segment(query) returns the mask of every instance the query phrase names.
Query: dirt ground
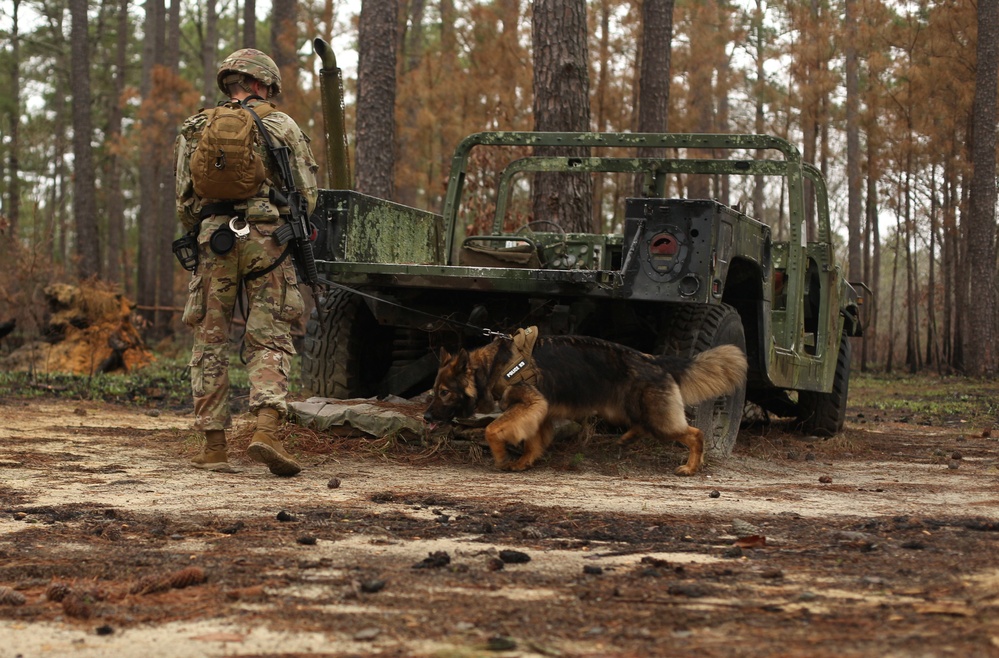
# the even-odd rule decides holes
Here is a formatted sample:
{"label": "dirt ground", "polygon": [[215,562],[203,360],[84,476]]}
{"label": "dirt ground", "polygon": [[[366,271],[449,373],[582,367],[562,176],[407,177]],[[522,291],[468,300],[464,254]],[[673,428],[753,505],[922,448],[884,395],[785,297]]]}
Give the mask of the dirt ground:
{"label": "dirt ground", "polygon": [[602,433],[559,444],[533,470],[515,474],[495,471],[475,441],[428,442],[320,436],[290,425],[287,440],[307,468],[297,478],[278,479],[244,457],[249,431],[245,421],[231,434],[237,474],[211,474],[186,466],[198,448],[188,413],[44,398],[0,400],[0,656],[492,656],[999,656],[999,457],[987,427],[906,422],[851,403],[847,431],[830,441],[809,440],[772,425],[744,429],[734,456],[689,479],[671,474],[685,456],[679,448],[639,444],[622,450]]}

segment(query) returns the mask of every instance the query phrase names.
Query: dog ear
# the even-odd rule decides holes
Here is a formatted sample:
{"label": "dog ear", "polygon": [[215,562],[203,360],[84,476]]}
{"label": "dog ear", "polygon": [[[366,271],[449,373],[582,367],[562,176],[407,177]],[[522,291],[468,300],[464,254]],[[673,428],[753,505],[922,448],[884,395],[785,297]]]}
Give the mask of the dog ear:
{"label": "dog ear", "polygon": [[450,353],[442,346],[439,353],[439,364],[443,364],[449,361],[451,357]]}
{"label": "dog ear", "polygon": [[465,349],[461,349],[456,357],[456,362],[455,367],[458,371],[468,369],[469,363],[469,354]]}

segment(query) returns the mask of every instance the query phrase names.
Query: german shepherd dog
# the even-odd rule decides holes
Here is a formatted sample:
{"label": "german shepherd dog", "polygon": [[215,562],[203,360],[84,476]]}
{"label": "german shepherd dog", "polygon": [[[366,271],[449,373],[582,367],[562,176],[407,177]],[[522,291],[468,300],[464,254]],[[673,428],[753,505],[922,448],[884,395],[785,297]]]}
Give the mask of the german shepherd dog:
{"label": "german shepherd dog", "polygon": [[[498,469],[520,471],[530,467],[553,441],[553,419],[581,420],[596,415],[613,424],[629,428],[619,440],[622,445],[645,435],[660,441],[676,440],[688,448],[688,461],[675,470],[676,475],[694,475],[703,464],[703,432],[687,424],[683,407],[733,392],[746,380],[747,358],[738,346],[724,344],[690,357],[649,355],[619,344],[586,336],[540,336],[533,349],[534,383],[508,381],[510,363],[517,363],[511,339],[501,337],[480,348],[451,355],[442,347],[432,400],[423,417],[429,424],[494,411],[497,404],[503,413],[486,427],[485,436]],[[523,444],[523,453],[515,462],[508,459],[507,446]]]}

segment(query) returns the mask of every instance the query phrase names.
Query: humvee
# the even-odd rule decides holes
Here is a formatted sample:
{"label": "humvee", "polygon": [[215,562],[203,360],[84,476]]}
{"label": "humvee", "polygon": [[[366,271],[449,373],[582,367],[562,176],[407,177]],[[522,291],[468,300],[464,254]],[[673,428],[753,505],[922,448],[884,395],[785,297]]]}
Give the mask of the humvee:
{"label": "humvee", "polygon": [[[544,334],[583,334],[610,340],[650,353],[692,354],[726,342],[744,348],[750,364],[747,384],[733,395],[689,409],[690,421],[704,432],[708,457],[725,457],[733,448],[747,400],[776,415],[797,418],[804,432],[831,436],[843,427],[850,372],[851,337],[863,335],[862,296],[843,276],[833,248],[825,181],[818,169],[802,161],[798,150],[784,139],[762,135],[502,132],[480,132],[464,138],[454,150],[442,213],[429,212],[352,191],[342,174],[336,189],[322,189],[315,214],[317,269],[330,285],[305,327],[302,379],[305,391],[318,396],[341,398],[416,394],[432,386],[440,347],[475,346],[533,324]],[[618,218],[614,231],[570,233],[542,217],[529,217],[530,176],[537,172],[618,177],[631,191],[638,176],[643,194],[620,198],[620,209],[605,202],[607,212]],[[771,226],[715,199],[667,198],[670,178],[704,176],[765,180],[786,200],[779,240]],[[321,60],[326,128],[343,124],[331,111],[341,107],[335,59],[325,42],[315,42]],[[537,155],[536,146],[587,147],[594,155],[583,157]],[[346,159],[343,135],[328,134],[329,162]],[[815,210],[815,236],[806,238],[805,194],[810,190]],[[475,158],[481,149],[490,149],[489,158]]]}

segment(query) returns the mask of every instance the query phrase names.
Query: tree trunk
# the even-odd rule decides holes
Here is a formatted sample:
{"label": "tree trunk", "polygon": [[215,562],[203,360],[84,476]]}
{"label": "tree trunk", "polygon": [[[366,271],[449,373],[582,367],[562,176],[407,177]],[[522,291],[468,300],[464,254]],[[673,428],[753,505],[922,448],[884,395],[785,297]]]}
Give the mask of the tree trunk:
{"label": "tree trunk", "polygon": [[[599,51],[597,71],[597,88],[595,96],[595,127],[597,131],[605,131],[608,125],[607,118],[608,90],[609,79],[611,75],[610,66],[610,50],[609,46],[611,5],[609,0],[600,0],[600,30]],[[603,212],[606,180],[604,176],[596,180],[595,184],[592,223],[592,231],[597,234],[605,232],[605,222]],[[644,52],[639,47],[639,53]]]}
{"label": "tree trunk", "polygon": [[[965,372],[965,355],[968,314],[967,308],[974,302],[970,296],[972,291],[971,268],[968,258],[969,244],[969,191],[971,184],[967,171],[962,171],[959,177],[960,200],[958,204],[959,216],[957,229],[958,237],[956,244],[957,256],[955,269],[957,282],[955,299],[954,332],[955,339],[954,344],[955,354],[954,359],[955,369]],[[968,117],[968,134],[972,132],[970,126],[972,117]]]}
{"label": "tree trunk", "polygon": [[204,39],[202,44],[201,55],[204,72],[203,74],[202,91],[205,107],[215,106],[215,99],[220,97],[220,92],[217,86],[218,56],[218,23],[217,0],[205,0],[205,20]]}
{"label": "tree trunk", "polygon": [[[872,208],[873,198],[868,195],[864,218],[863,243],[863,278],[873,291],[874,285],[872,270],[872,255],[871,251],[874,231],[874,225],[877,220],[876,214]],[[871,315],[870,322],[866,328],[864,337],[861,343],[861,350],[860,367],[862,372],[867,372],[869,361],[874,358],[874,316],[876,308],[873,300],[865,299],[866,308]],[[869,158],[866,178],[868,190],[872,187],[871,181],[873,174],[871,163]]]}
{"label": "tree trunk", "polygon": [[[674,0],[645,0],[642,4],[642,46],[639,70],[638,132],[668,132],[668,109]],[[666,157],[666,149],[657,148],[653,149],[638,149],[636,155],[643,157]],[[645,196],[642,177],[637,177],[635,184],[635,196]]]}
{"label": "tree trunk", "polygon": [[[955,165],[957,160],[953,151],[945,161],[944,172],[943,216],[942,259],[943,292],[944,296],[943,309],[943,358],[948,366],[948,370],[955,369],[955,337],[954,320],[956,312],[956,275],[958,263],[958,235],[956,223],[957,203],[956,187],[958,182]],[[955,138],[952,142],[952,148],[956,151],[959,141]]]}
{"label": "tree trunk", "polygon": [[[718,82],[715,89],[715,97],[717,104],[716,121],[712,128],[712,132],[725,133],[732,132],[729,125],[730,117],[729,93],[731,84],[731,59],[725,47],[718,50],[719,59],[716,66],[716,78]],[[731,188],[730,177],[726,175],[716,176],[715,191],[717,200],[724,205],[730,205]],[[725,7],[719,4],[719,18],[720,24],[724,24],[726,32],[731,29],[727,24],[730,19]]]}
{"label": "tree trunk", "polygon": [[20,40],[18,18],[21,0],[13,0],[10,39],[11,46],[10,63],[10,74],[12,83],[8,108],[9,132],[9,142],[8,171],[9,183],[7,191],[8,199],[5,208],[6,219],[10,223],[6,232],[0,227],[0,234],[6,233],[4,239],[0,240],[0,253],[6,252],[8,243],[13,244],[17,242],[19,230],[20,200],[19,126],[21,113],[20,92]]}
{"label": "tree trunk", "polygon": [[[455,21],[455,9],[453,0],[440,0],[439,7],[441,20],[440,27],[440,78],[446,86],[448,81],[453,80],[458,68],[457,51],[457,40],[454,27]],[[440,155],[440,170],[446,176],[450,169],[450,157],[458,142],[462,137],[458,122],[454,121],[444,121],[440,127],[438,139],[438,151]],[[451,91],[448,87],[446,98],[451,97]]]}
{"label": "tree trunk", "polygon": [[927,332],[926,348],[923,362],[926,367],[937,367],[939,372],[939,362],[937,358],[937,334],[935,305],[936,301],[936,260],[937,238],[937,213],[938,209],[937,188],[937,167],[935,162],[930,164],[930,188],[929,237],[930,241],[927,257],[927,310],[926,314]]}
{"label": "tree trunk", "polygon": [[[157,290],[156,284],[157,268],[156,250],[158,242],[156,221],[159,206],[160,186],[157,176],[158,155],[151,140],[143,138],[140,142],[139,174],[140,179],[139,244],[137,268],[136,301],[138,305],[152,308],[156,306]],[[164,21],[163,0],[145,0],[145,7],[142,78],[140,91],[144,101],[150,98],[152,91],[152,72],[161,54],[156,45],[161,44]],[[155,311],[143,309],[139,311],[150,324],[155,323]]]}
{"label": "tree trunk", "polygon": [[281,73],[283,90],[282,95],[286,98],[285,105],[299,101],[297,79],[299,66],[297,57],[298,41],[297,13],[298,9],[297,0],[273,0],[272,4],[271,25],[271,56]]}
{"label": "tree trunk", "polygon": [[[50,222],[47,233],[53,239],[51,255],[54,262],[65,266],[69,261],[69,243],[66,236],[69,232],[70,215],[66,210],[68,181],[71,176],[68,170],[67,155],[71,147],[68,141],[66,127],[70,122],[67,99],[64,94],[55,94],[53,100],[53,115],[58,118],[54,138],[54,182],[51,197],[51,207]],[[64,88],[68,87],[68,66],[61,61],[53,72],[56,84]],[[61,11],[58,19],[53,21],[51,26],[55,33],[62,34],[64,30]]]}
{"label": "tree trunk", "polygon": [[411,28],[406,35],[404,65],[404,71],[408,73],[416,69],[419,65],[423,55],[424,39],[424,32],[423,25],[425,6],[425,0],[413,0],[410,9],[410,21]]}
{"label": "tree trunk", "polygon": [[895,329],[895,307],[899,262],[900,242],[903,238],[904,233],[901,218],[897,218],[894,250],[894,255],[892,269],[891,289],[887,302],[889,314],[888,319],[887,351],[885,367],[885,373],[892,373],[894,365]]}
{"label": "tree trunk", "polygon": [[181,0],[171,0],[169,12],[166,11],[165,50],[162,54],[162,64],[173,72],[179,71],[180,53],[180,31],[181,9]]}
{"label": "tree trunk", "polygon": [[[586,0],[535,0],[532,24],[532,39],[534,58],[534,122],[536,131],[590,131],[589,84],[587,58]],[[585,232],[589,226],[592,215],[592,179],[589,175],[555,174],[536,174],[532,193],[533,219],[551,221],[570,232]],[[589,157],[589,148],[535,148],[536,155]]]}
{"label": "tree trunk", "polygon": [[[692,4],[693,22],[691,39],[705,55],[693,59],[689,64],[688,76],[689,80],[688,89],[690,112],[693,116],[690,124],[694,132],[706,133],[712,132],[715,124],[715,110],[713,88],[713,82],[715,75],[712,39],[718,27],[714,23],[715,15],[708,10],[717,2],[697,3]],[[712,197],[711,179],[708,175],[694,174],[686,176],[686,197],[694,199],[707,199]],[[686,155],[691,158],[700,159],[711,158],[710,153],[703,149],[690,149]]]}
{"label": "tree trunk", "polygon": [[878,120],[881,110],[878,96],[874,89],[880,76],[879,70],[867,71],[872,82],[863,88],[866,110],[864,114],[864,125],[867,136],[866,144],[865,207],[864,215],[866,225],[864,258],[864,278],[871,290],[872,299],[868,300],[869,324],[865,332],[862,350],[862,363],[878,363],[881,356],[880,327],[885,304],[881,291],[881,265],[882,249],[879,220],[880,213],[878,188],[882,174],[881,156],[880,149],[884,140]]}
{"label": "tree trunk", "polygon": [[846,45],[845,54],[846,78],[846,128],[847,156],[848,230],[848,278],[856,280],[862,275],[861,263],[861,216],[862,212],[860,155],[859,94],[858,58],[856,45],[857,29],[856,0],[845,0]]}
{"label": "tree trunk", "polygon": [[97,221],[96,190],[92,141],[93,132],[90,81],[90,61],[87,24],[88,0],[70,0],[71,30],[71,78],[70,82],[73,108],[73,140],[74,168],[73,207],[76,231],[77,272],[81,279],[101,275],[100,241]]}
{"label": "tree trunk", "polygon": [[976,81],[973,110],[972,162],[973,166],[968,223],[967,255],[969,266],[969,279],[974,291],[974,302],[967,305],[967,331],[965,339],[966,373],[973,376],[994,376],[999,370],[996,343],[996,203],[997,195],[995,179],[996,165],[997,78],[999,74],[999,2],[979,2]]}
{"label": "tree trunk", "polygon": [[243,11],[243,29],[242,48],[256,48],[256,0],[245,0]]}
{"label": "tree trunk", "polygon": [[916,373],[920,368],[920,352],[918,334],[918,310],[919,302],[917,289],[918,271],[918,265],[912,253],[915,247],[916,237],[915,224],[912,214],[912,189],[910,172],[912,165],[911,161],[907,164],[903,191],[905,260],[906,264],[906,325],[905,348],[905,363],[908,367],[910,373]]}
{"label": "tree trunk", "polygon": [[[425,37],[423,24],[425,8],[425,0],[413,0],[408,7],[408,20],[403,15],[399,28],[402,33],[400,37],[401,52],[399,57],[401,70],[400,82],[403,86],[410,82],[410,88],[417,87],[421,84],[413,80],[419,73],[420,64],[423,56]],[[424,143],[425,135],[421,132],[415,134],[404,129],[397,134],[397,149],[403,161],[419,158],[420,146]],[[421,94],[413,93],[407,94],[403,90],[399,96],[403,105],[401,113],[406,126],[418,126],[419,116],[425,97]],[[413,206],[417,205],[419,188],[427,187],[426,183],[419,182],[412,175],[405,180],[395,182],[395,200],[405,205]]]}
{"label": "tree trunk", "polygon": [[121,180],[122,172],[122,159],[119,144],[122,139],[122,123],[123,119],[122,98],[125,90],[127,53],[129,31],[128,8],[129,0],[119,0],[117,18],[115,54],[115,69],[112,87],[112,97],[109,110],[107,136],[108,152],[105,173],[107,194],[108,238],[104,273],[109,281],[119,283],[126,281],[126,272],[130,271],[126,256],[124,202]]}
{"label": "tree trunk", "polygon": [[[165,121],[173,131],[160,136],[161,146],[156,148],[157,166],[157,179],[159,186],[157,221],[158,230],[155,251],[157,266],[157,284],[156,305],[160,310],[156,311],[152,335],[158,339],[171,334],[172,312],[166,309],[175,305],[174,277],[176,270],[176,263],[171,250],[172,243],[178,231],[176,215],[175,182],[175,164],[172,151],[173,137],[181,120],[177,99],[165,93],[158,97],[170,99],[161,103],[159,110],[169,116],[173,115],[175,119]],[[165,38],[166,51],[162,54],[164,85],[169,89],[180,89],[180,85],[175,84],[179,71],[180,16],[181,0],[172,0],[167,16]]]}
{"label": "tree trunk", "polygon": [[[763,21],[764,11],[761,0],[757,0],[752,18],[751,34],[750,39],[754,53],[755,65],[755,77],[753,94],[754,102],[754,128],[757,134],[766,134],[764,98],[764,93],[766,82],[766,75],[764,70],[766,39],[764,33]],[[765,189],[766,177],[758,174],[754,179],[752,196],[753,204],[753,216],[762,221],[766,220],[765,198],[764,193]],[[760,160],[766,158],[762,150],[756,149],[753,154],[754,160]]]}
{"label": "tree trunk", "polygon": [[391,199],[394,191],[396,74],[397,40],[397,5],[395,0],[362,0],[359,21],[359,38],[356,157],[356,189],[366,194]]}
{"label": "tree trunk", "polygon": [[642,7],[642,55],[640,63],[638,132],[668,132],[669,75],[670,71],[673,11],[673,0],[644,0]]}
{"label": "tree trunk", "polygon": [[[827,35],[821,34],[820,25],[821,16],[819,0],[809,0],[807,16],[803,18],[800,28],[802,37],[800,71],[798,82],[801,89],[801,128],[803,136],[802,158],[804,162],[819,166],[818,151],[822,102],[824,92],[822,88],[822,70],[825,65],[821,47]],[[804,205],[806,237],[810,241],[815,240],[817,228],[815,201],[813,187],[807,179],[804,186],[805,192]]]}

